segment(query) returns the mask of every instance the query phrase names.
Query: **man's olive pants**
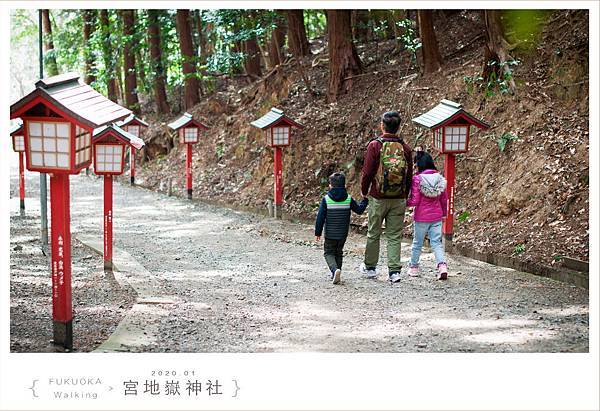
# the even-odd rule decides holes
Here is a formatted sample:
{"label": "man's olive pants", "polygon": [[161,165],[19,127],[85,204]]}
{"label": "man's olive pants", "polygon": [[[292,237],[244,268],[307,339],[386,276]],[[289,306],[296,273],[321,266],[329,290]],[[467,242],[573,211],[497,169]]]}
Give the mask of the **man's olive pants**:
{"label": "man's olive pants", "polygon": [[369,200],[368,217],[368,226],[367,241],[364,261],[366,268],[376,268],[379,259],[380,247],[380,239],[382,232],[382,224],[385,219],[386,225],[386,229],[388,265],[389,271],[400,271],[401,267],[400,258],[401,245],[404,223],[404,216],[406,205],[406,199],[376,199],[371,197]]}

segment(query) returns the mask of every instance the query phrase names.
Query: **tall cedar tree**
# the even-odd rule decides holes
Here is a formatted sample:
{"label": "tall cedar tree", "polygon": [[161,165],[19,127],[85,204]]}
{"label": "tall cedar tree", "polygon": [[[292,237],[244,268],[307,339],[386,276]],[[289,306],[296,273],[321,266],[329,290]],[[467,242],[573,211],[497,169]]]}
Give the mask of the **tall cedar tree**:
{"label": "tall cedar tree", "polygon": [[358,55],[352,39],[351,18],[351,10],[327,10],[328,43],[329,55],[329,80],[328,97],[330,102],[336,102],[339,95],[347,92],[352,87],[352,80],[346,78],[359,73],[362,71],[362,64]]}
{"label": "tall cedar tree", "polygon": [[272,30],[271,36],[268,47],[269,63],[269,68],[273,68],[278,65],[282,63],[284,60],[283,50],[282,49],[285,43],[285,33],[286,29],[285,24],[285,20],[281,16],[279,11],[276,18],[274,22],[275,27]]}
{"label": "tall cedar tree", "polygon": [[[501,11],[497,10],[484,10],[484,17],[486,28],[486,45],[484,51],[485,59],[482,77],[488,79],[493,71],[496,75],[496,78],[501,78],[506,75],[508,79],[509,89],[513,94],[516,90],[516,86],[509,67],[505,62],[513,60],[508,51],[510,47],[508,41],[505,39],[500,18]],[[496,64],[490,64],[493,60]]]}
{"label": "tall cedar tree", "polygon": [[151,71],[154,75],[153,80],[153,89],[157,113],[166,114],[170,112],[167,100],[166,89],[166,76],[164,66],[162,60],[161,37],[160,31],[159,16],[160,10],[148,9],[148,34],[150,57],[150,63]]}
{"label": "tall cedar tree", "polygon": [[190,15],[189,10],[177,9],[176,23],[183,63],[183,71],[185,79],[185,108],[190,109],[200,101],[199,90],[199,82],[198,78],[190,25]]}
{"label": "tall cedar tree", "polygon": [[288,45],[293,56],[297,58],[310,55],[311,54],[305,28],[303,10],[291,9],[293,10],[287,10],[286,14],[288,26]]}
{"label": "tall cedar tree", "polygon": [[246,55],[244,61],[244,68],[245,72],[250,79],[255,79],[261,76],[261,54],[260,49],[258,45],[256,37],[252,37],[242,42],[242,46],[244,54]]}
{"label": "tall cedar tree", "polygon": [[136,46],[134,25],[135,23],[135,13],[133,9],[121,10],[121,16],[123,23],[124,46],[123,51],[124,54],[123,65],[125,81],[125,103],[128,108],[139,114],[140,109],[137,90],[136,61],[134,47]]}
{"label": "tall cedar tree", "polygon": [[42,22],[44,37],[44,50],[45,56],[45,65],[47,76],[54,76],[59,74],[58,69],[54,48],[52,30],[50,18],[48,9],[42,9]]}
{"label": "tall cedar tree", "polygon": [[432,13],[432,10],[418,10],[417,14],[419,30],[422,43],[421,49],[423,66],[423,71],[425,74],[435,72],[441,69],[442,61],[438,46],[438,44],[434,29]]}
{"label": "tall cedar tree", "polygon": [[85,84],[91,84],[96,81],[96,78],[93,71],[93,60],[92,47],[89,42],[90,42],[91,36],[94,30],[94,20],[96,12],[95,10],[82,10],[83,25],[84,56]]}
{"label": "tall cedar tree", "polygon": [[111,35],[108,14],[108,10],[104,9],[100,9],[100,22],[102,37],[102,48],[106,79],[107,83],[107,93],[110,100],[117,102],[118,96],[116,77],[116,60],[113,55],[113,51],[111,41]]}

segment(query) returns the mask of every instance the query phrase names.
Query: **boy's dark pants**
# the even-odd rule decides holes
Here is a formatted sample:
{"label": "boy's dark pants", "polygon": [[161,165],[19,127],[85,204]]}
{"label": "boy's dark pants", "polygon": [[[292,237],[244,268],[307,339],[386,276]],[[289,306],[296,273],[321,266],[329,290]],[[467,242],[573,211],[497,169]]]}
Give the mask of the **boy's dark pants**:
{"label": "boy's dark pants", "polygon": [[325,238],[324,243],[324,256],[327,264],[332,273],[337,269],[342,269],[343,250],[346,239],[337,240],[329,239]]}

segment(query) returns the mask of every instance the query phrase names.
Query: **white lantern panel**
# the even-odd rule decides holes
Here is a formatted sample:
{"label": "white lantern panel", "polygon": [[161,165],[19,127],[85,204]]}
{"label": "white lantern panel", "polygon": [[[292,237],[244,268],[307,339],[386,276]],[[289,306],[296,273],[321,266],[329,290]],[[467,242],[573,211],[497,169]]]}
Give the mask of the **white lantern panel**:
{"label": "white lantern panel", "polygon": [[42,136],[42,128],[41,123],[37,122],[30,122],[28,123],[29,127],[29,136]]}
{"label": "white lantern panel", "polygon": [[52,153],[44,153],[44,162],[45,166],[52,167],[56,167],[57,165],[57,163],[56,154]]}
{"label": "white lantern panel", "polygon": [[31,165],[36,166],[42,166],[44,165],[43,161],[43,157],[41,153],[33,153],[32,151],[31,155],[30,160],[31,158]]}
{"label": "white lantern panel", "polygon": [[289,127],[275,127],[273,130],[273,145],[288,145],[289,143]]}
{"label": "white lantern panel", "polygon": [[61,123],[56,125],[56,133],[57,137],[68,138],[69,136],[69,130],[70,128],[68,124],[63,124]]}
{"label": "white lantern panel", "polygon": [[24,143],[24,136],[19,135],[13,137],[14,145],[14,150],[18,152],[21,152],[25,150]]}
{"label": "white lantern panel", "polygon": [[95,168],[97,172],[101,172],[122,173],[122,163],[123,145],[97,145],[96,149]]}
{"label": "white lantern panel", "polygon": [[42,150],[42,138],[37,138],[31,137],[30,140],[30,150],[33,151],[37,151],[41,152]]}
{"label": "white lantern panel", "polygon": [[58,167],[65,168],[69,167],[69,158],[68,154],[57,154],[57,159]]}
{"label": "white lantern panel", "polygon": [[43,133],[44,137],[56,137],[56,125],[53,123],[43,123]]}
{"label": "white lantern panel", "polygon": [[43,142],[43,151],[46,152],[56,152],[57,150],[56,139],[45,138]]}
{"label": "white lantern panel", "polygon": [[198,129],[196,128],[185,128],[184,131],[184,143],[196,143],[198,140]]}
{"label": "white lantern panel", "polygon": [[466,144],[467,126],[449,126],[445,128],[446,135],[445,142],[445,151],[464,151],[466,148]]}
{"label": "white lantern panel", "polygon": [[129,133],[137,137],[139,137],[139,132],[140,127],[136,125],[130,125],[127,130]]}
{"label": "white lantern panel", "polygon": [[69,140],[67,139],[57,139],[56,146],[57,144],[57,152],[66,153],[70,152],[69,151]]}

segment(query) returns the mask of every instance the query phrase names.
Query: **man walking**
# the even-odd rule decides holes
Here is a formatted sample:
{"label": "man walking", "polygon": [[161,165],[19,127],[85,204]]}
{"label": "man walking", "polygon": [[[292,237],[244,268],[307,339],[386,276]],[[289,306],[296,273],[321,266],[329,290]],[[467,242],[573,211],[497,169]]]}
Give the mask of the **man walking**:
{"label": "man walking", "polygon": [[386,228],[388,267],[389,281],[394,282],[399,282],[401,269],[400,258],[401,242],[404,223],[404,213],[412,179],[413,169],[412,150],[397,134],[401,122],[400,113],[393,111],[382,114],[381,127],[382,135],[369,142],[365,157],[361,180],[361,188],[362,196],[371,196],[368,217],[368,226],[367,241],[364,261],[359,270],[369,278],[377,277],[376,267],[379,259],[380,241],[383,220],[385,220]]}

